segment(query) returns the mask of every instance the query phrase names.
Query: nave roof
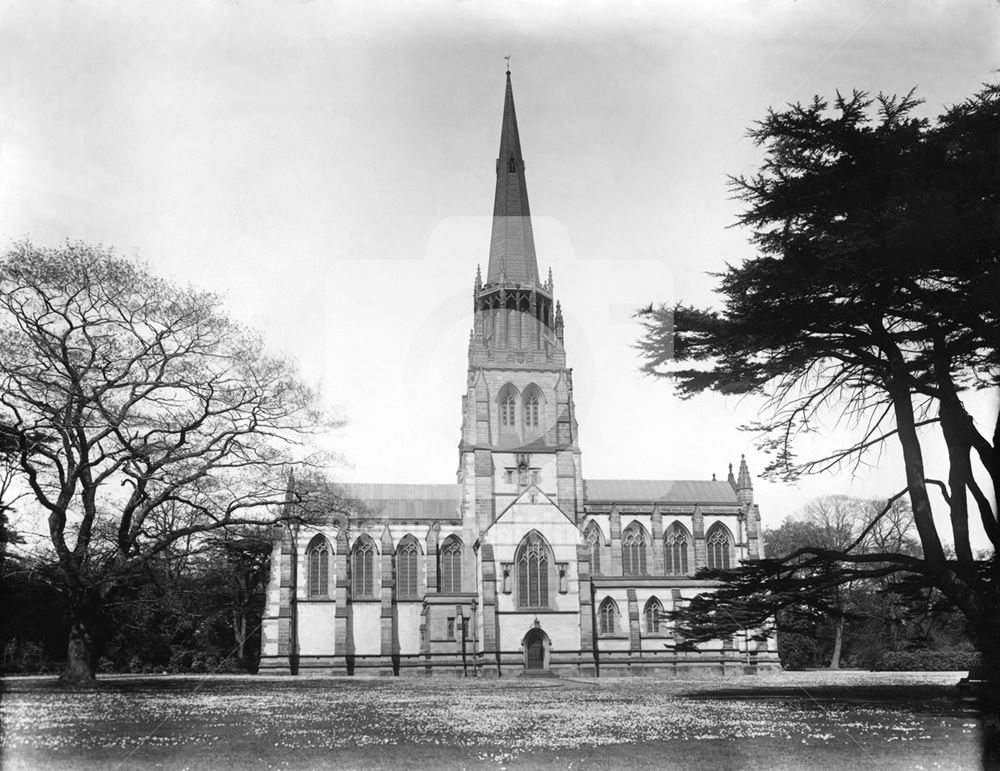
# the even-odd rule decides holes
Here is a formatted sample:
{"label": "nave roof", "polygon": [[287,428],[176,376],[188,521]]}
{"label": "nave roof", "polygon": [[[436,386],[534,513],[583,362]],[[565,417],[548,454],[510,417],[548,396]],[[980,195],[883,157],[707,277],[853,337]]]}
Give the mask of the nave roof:
{"label": "nave roof", "polygon": [[584,480],[585,503],[626,503],[707,504],[738,504],[737,496],[729,482],[724,480],[623,480],[609,479],[599,480]]}

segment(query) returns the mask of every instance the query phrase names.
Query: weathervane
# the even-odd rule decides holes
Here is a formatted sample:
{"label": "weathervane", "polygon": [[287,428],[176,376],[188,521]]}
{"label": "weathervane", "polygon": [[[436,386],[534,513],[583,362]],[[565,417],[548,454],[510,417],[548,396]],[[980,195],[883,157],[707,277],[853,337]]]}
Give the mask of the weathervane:
{"label": "weathervane", "polygon": [[507,74],[510,74],[510,70],[509,65],[510,55],[507,55],[503,58],[505,58],[507,70]]}

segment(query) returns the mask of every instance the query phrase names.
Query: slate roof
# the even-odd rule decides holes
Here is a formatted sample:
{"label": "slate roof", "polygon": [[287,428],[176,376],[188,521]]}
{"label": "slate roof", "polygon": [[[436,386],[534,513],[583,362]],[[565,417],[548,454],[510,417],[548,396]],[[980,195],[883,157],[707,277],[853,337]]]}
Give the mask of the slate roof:
{"label": "slate roof", "polygon": [[357,513],[358,516],[392,520],[443,520],[460,521],[460,505],[463,488],[458,484],[401,484],[379,483],[344,483],[336,485],[336,489],[346,498],[357,500],[365,509]]}
{"label": "slate roof", "polygon": [[586,502],[646,503],[650,502],[684,504],[737,504],[738,500],[735,491],[727,481],[707,480],[584,480],[584,493]]}

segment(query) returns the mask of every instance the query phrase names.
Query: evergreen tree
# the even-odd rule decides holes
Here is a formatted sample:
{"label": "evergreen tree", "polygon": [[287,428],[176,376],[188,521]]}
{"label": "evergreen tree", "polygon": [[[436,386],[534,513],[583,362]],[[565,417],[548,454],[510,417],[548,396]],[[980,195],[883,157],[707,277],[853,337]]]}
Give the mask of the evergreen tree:
{"label": "evergreen tree", "polygon": [[[857,461],[891,440],[902,450],[906,487],[895,496],[909,498],[922,553],[898,549],[859,551],[863,536],[842,548],[803,548],[778,560],[762,560],[738,570],[718,596],[698,609],[728,606],[726,615],[750,626],[799,601],[804,592],[822,593],[857,580],[891,580],[901,592],[934,589],[968,618],[991,681],[985,711],[986,763],[1000,763],[1000,573],[993,555],[977,559],[970,542],[970,517],[977,517],[995,552],[1000,536],[995,503],[1000,497],[1000,414],[984,427],[976,424],[965,407],[969,392],[997,388],[1000,366],[1000,86],[991,85],[931,122],[913,115],[920,102],[912,96],[871,98],[862,92],[771,111],[749,134],[766,153],[759,173],[731,179],[735,195],[747,206],[738,223],[750,229],[758,254],[720,274],[723,310],[660,306],[640,312],[647,330],[639,344],[648,373],[670,377],[684,396],[706,391],[765,395],[768,408],[756,427],[773,458],[767,473],[787,480]],[[827,458],[799,460],[794,441],[829,416],[846,419],[858,429],[856,442]],[[919,427],[938,430],[948,449],[948,479],[928,479]],[[955,555],[948,554],[934,519],[929,492],[931,485],[944,492]],[[711,632],[690,616],[692,637]],[[868,526],[873,529],[892,507],[885,507]]]}

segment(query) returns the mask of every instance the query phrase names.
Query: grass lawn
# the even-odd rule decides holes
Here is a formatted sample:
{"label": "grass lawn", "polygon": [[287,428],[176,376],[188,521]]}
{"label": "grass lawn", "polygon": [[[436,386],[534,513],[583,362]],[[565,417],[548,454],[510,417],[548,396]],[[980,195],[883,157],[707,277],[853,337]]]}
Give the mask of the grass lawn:
{"label": "grass lawn", "polygon": [[957,701],[954,685],[963,673],[916,673],[808,672],[700,679],[499,680],[262,678],[232,676],[104,677],[96,688],[68,691],[49,678],[17,678],[2,680],[0,753],[3,768],[401,768],[406,766],[448,768],[840,768],[978,768],[979,723],[973,706]]}

